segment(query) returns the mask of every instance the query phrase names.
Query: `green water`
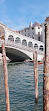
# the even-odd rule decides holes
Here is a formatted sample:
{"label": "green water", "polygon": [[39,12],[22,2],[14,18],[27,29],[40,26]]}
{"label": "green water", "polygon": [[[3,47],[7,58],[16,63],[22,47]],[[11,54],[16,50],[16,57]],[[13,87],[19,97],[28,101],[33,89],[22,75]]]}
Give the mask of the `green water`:
{"label": "green water", "polygon": [[[33,72],[34,68],[33,63],[27,62],[29,63],[9,63],[8,66],[8,77],[9,89],[10,103],[10,111],[42,111],[43,109],[43,75],[39,73],[38,79],[39,81],[39,85],[38,83],[39,89],[39,100],[37,104],[35,104],[35,96],[34,81],[34,70]],[[5,97],[4,84],[4,80],[3,67],[4,66],[0,65],[0,111],[6,111]],[[39,65],[38,69],[43,69],[43,65]]]}

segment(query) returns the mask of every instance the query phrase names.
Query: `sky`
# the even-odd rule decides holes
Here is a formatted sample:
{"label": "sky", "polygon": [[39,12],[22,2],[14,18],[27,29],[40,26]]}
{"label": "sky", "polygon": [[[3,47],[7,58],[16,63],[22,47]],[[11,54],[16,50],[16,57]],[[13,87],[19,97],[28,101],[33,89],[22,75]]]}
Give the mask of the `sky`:
{"label": "sky", "polygon": [[43,23],[47,16],[49,16],[49,0],[0,0],[0,22],[6,25],[10,28],[14,30],[20,30],[24,29],[24,28],[29,26],[30,22],[34,23],[35,22]]}

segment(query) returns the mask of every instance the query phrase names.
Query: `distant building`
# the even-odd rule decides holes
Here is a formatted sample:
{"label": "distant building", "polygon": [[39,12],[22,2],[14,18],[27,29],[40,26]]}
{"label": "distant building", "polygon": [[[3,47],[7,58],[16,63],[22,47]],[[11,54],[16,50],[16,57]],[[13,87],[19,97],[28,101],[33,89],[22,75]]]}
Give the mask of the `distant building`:
{"label": "distant building", "polygon": [[43,42],[43,24],[40,24],[36,22],[33,24],[32,25],[32,21],[29,26],[29,27],[19,31],[19,33],[23,35],[34,39],[39,41]]}

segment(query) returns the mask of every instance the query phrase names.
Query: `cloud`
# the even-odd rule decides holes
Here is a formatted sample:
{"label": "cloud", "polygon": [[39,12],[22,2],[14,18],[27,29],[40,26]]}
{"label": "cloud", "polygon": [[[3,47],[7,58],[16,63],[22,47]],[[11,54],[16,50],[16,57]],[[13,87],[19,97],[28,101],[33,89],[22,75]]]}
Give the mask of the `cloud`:
{"label": "cloud", "polygon": [[[7,9],[5,0],[1,0],[0,2],[0,6],[1,6],[0,9],[0,13],[1,17],[0,18],[0,23],[1,21],[4,25],[5,24],[10,28],[14,30],[19,30],[25,28],[27,25],[27,23],[25,19],[25,16],[21,16],[21,18],[19,17],[20,18],[14,17],[13,21],[12,19],[10,19],[8,12],[7,14]],[[3,5],[1,5],[1,4],[2,4]],[[14,19],[15,19],[15,20],[14,21]]]}
{"label": "cloud", "polygon": [[[5,24],[10,28],[14,29],[15,30],[20,30],[26,27],[28,27],[28,26],[31,21],[36,22],[36,21],[41,22],[43,22],[47,14],[48,16],[49,14],[49,5],[48,7],[49,3],[49,2],[44,3],[44,7],[43,4],[43,2],[40,3],[36,2],[38,3],[34,2],[31,2],[32,0],[30,2],[27,0],[28,1],[24,0],[21,0],[22,4],[21,2],[21,5],[17,6],[15,12],[13,13],[15,13],[13,18],[11,17],[10,12],[7,11],[9,10],[6,4],[6,0],[0,0],[0,22],[4,23]],[[17,14],[16,12],[17,10]],[[11,4],[12,6],[12,3]]]}

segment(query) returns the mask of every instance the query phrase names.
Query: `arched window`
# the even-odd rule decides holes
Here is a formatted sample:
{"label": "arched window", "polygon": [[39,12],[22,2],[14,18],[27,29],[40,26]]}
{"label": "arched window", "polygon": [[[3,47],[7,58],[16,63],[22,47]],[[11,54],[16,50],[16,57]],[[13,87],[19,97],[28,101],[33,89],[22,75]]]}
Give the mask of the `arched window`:
{"label": "arched window", "polygon": [[43,46],[41,44],[39,50],[43,51]]}
{"label": "arched window", "polygon": [[40,41],[40,35],[38,38],[38,41]]}
{"label": "arched window", "polygon": [[34,39],[33,35],[32,38]]}
{"label": "arched window", "polygon": [[34,46],[35,49],[38,49],[38,45],[36,43]]}
{"label": "arched window", "polygon": [[19,37],[18,36],[15,40],[15,43],[21,43],[21,41]]}
{"label": "arched window", "polygon": [[27,42],[24,38],[22,41],[22,45],[23,45],[27,46]]}
{"label": "arched window", "polygon": [[28,46],[31,47],[33,47],[33,45],[31,41],[29,43],[28,41]]}
{"label": "arched window", "polygon": [[14,37],[11,35],[9,35],[8,40],[12,41],[13,43],[14,41]]}

